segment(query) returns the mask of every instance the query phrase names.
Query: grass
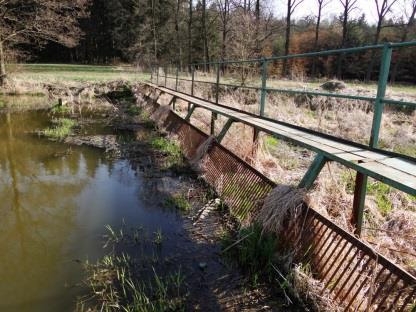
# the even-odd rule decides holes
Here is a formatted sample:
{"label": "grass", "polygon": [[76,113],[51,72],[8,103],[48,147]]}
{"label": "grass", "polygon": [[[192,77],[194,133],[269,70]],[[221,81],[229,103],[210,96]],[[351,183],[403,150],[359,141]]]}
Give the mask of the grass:
{"label": "grass", "polygon": [[[140,312],[184,311],[188,293],[185,283],[185,276],[180,267],[173,268],[168,271],[156,269],[159,259],[154,257],[149,258],[140,252],[135,258],[124,252],[114,253],[114,250],[123,249],[122,244],[131,239],[137,244],[147,244],[146,235],[140,235],[137,230],[131,235],[122,229],[116,230],[107,225],[107,241],[103,247],[111,247],[112,252],[103,257],[95,263],[86,262],[84,266],[87,276],[85,282],[89,289],[89,294],[83,298],[79,298],[77,305],[77,311],[109,311]],[[158,230],[155,234],[152,244],[147,246],[153,247],[148,254],[158,254],[163,238],[161,230]]]}
{"label": "grass", "polygon": [[[185,309],[186,292],[183,290],[185,278],[180,268],[175,272],[162,276],[152,267],[153,274],[145,281],[140,280],[135,277],[133,260],[124,253],[120,256],[107,255],[95,264],[85,263],[85,269],[89,274],[88,285],[97,302],[94,307],[101,311],[114,311],[117,307],[117,311],[134,312],[181,311]],[[78,311],[91,311],[86,302],[78,302]]]}
{"label": "grass", "polygon": [[165,202],[165,206],[168,207],[173,207],[185,212],[186,212],[190,211],[192,207],[185,195],[179,194],[181,195],[175,195],[168,198]]}
{"label": "grass", "polygon": [[174,142],[167,138],[161,137],[155,137],[150,140],[150,143],[151,147],[167,156],[166,163],[166,167],[169,167],[182,163],[183,159],[181,150],[179,146]]}
{"label": "grass", "polygon": [[53,114],[67,114],[71,112],[71,108],[69,106],[63,105],[55,105],[51,110],[50,112]]}
{"label": "grass", "polygon": [[62,140],[69,136],[73,133],[73,129],[77,126],[77,122],[74,120],[66,118],[59,118],[57,119],[53,119],[52,122],[55,126],[45,129],[42,133],[43,135],[51,139],[56,140]]}
{"label": "grass", "polygon": [[57,81],[94,82],[103,82],[122,79],[129,81],[143,81],[149,79],[150,75],[149,74],[135,71],[133,67],[129,66],[122,67],[112,66],[73,65],[69,64],[24,64],[20,65],[12,65],[8,67],[12,72],[12,76],[17,79],[38,81],[39,82]]}
{"label": "grass", "polygon": [[391,213],[393,205],[391,201],[388,195],[389,195],[391,191],[391,187],[383,183],[376,181],[374,182],[370,182],[367,187],[367,191],[369,195],[373,195],[375,198],[378,208],[383,215],[387,216],[390,211]]}
{"label": "grass", "polygon": [[161,229],[158,229],[154,234],[155,236],[153,241],[156,245],[160,246],[162,244],[163,240],[163,234]]}
{"label": "grass", "polygon": [[275,259],[275,253],[277,245],[277,238],[274,234],[263,233],[260,225],[255,223],[247,227],[240,229],[236,236],[227,231],[222,237],[221,240],[223,251],[228,258],[237,262],[240,267],[254,280],[256,280],[260,277],[265,277],[271,280],[274,274],[273,267],[272,265]]}
{"label": "grass", "polygon": [[275,148],[278,146],[279,142],[280,141],[276,138],[272,136],[265,136],[265,142],[267,145],[268,146]]}
{"label": "grass", "polygon": [[410,144],[408,145],[399,145],[394,148],[394,151],[398,153],[413,157],[416,157],[416,145],[414,144]]}
{"label": "grass", "polygon": [[142,111],[139,107],[135,106],[130,106],[127,111],[128,114],[132,116],[136,116],[141,115],[141,111]]}
{"label": "grass", "polygon": [[[302,79],[296,80],[291,80],[272,78],[268,78],[267,83],[268,87],[294,89],[303,89],[312,90],[319,89],[322,84],[331,79],[325,78],[321,79],[309,80]],[[414,85],[395,84],[393,85],[388,85],[388,92],[395,93],[405,94],[413,96],[416,95],[416,89]],[[357,90],[362,90],[362,89],[374,92],[374,96],[377,89],[377,82],[372,82],[368,83],[364,82],[350,81],[346,80],[345,82],[349,88]],[[241,78],[232,74],[227,74],[227,76],[221,76],[221,83],[239,85],[241,85]],[[215,74],[213,71],[211,74],[197,73],[198,78],[197,80],[216,83]],[[245,86],[261,87],[261,79],[259,75],[246,80]],[[189,76],[180,75],[179,78],[188,79],[191,77]],[[159,84],[165,80],[162,75],[159,79]]]}
{"label": "grass", "polygon": [[[386,216],[392,211],[393,205],[389,196],[392,191],[392,188],[386,184],[378,181],[369,181],[367,185],[367,194],[374,197],[375,201],[380,212],[385,216]],[[352,172],[346,170],[341,173],[341,180],[345,187],[346,191],[350,194],[354,194],[355,182],[355,176],[350,173]],[[409,200],[413,200],[413,199],[409,197]]]}

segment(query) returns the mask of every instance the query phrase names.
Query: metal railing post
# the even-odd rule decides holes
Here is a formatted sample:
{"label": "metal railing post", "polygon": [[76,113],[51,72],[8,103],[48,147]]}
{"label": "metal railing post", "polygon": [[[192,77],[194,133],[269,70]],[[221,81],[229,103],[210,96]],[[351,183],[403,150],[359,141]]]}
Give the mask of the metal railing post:
{"label": "metal railing post", "polygon": [[357,236],[361,236],[363,222],[364,218],[365,198],[366,198],[367,188],[368,176],[361,173],[357,172],[356,176],[355,185],[354,197],[353,202],[353,211],[351,219],[351,222],[355,229],[354,232]]}
{"label": "metal railing post", "polygon": [[377,147],[379,139],[380,128],[381,124],[384,105],[383,101],[385,96],[388,80],[391,62],[392,54],[392,48],[390,43],[385,43],[382,51],[382,55],[380,69],[377,93],[374,106],[374,112],[371,133],[369,146],[373,148]]}
{"label": "metal railing post", "polygon": [[179,70],[179,66],[177,63],[176,68],[176,78],[175,87],[175,91],[179,90],[178,89],[178,80]]}
{"label": "metal railing post", "polygon": [[194,81],[195,67],[196,66],[192,65],[191,70],[191,94],[193,97],[194,93]]}
{"label": "metal railing post", "polygon": [[267,62],[263,57],[262,62],[261,73],[262,79],[261,90],[260,109],[260,116],[262,116],[262,118],[265,114],[266,94],[267,80],[267,70],[268,64]]}
{"label": "metal railing post", "polygon": [[215,103],[218,104],[219,98],[219,91],[220,75],[220,61],[217,65],[217,69],[216,84],[216,94]]}
{"label": "metal railing post", "polygon": [[[374,104],[374,112],[369,146],[373,148],[377,147],[378,143],[384,105],[383,101],[385,96],[391,64],[392,50],[391,44],[385,43],[383,47],[381,60],[377,94]],[[365,199],[366,199],[368,176],[364,174],[357,172],[355,186],[352,217],[351,219],[352,223],[355,228],[355,234],[359,236],[361,235],[362,227],[364,220]]]}
{"label": "metal railing post", "polygon": [[168,66],[165,66],[165,75],[164,79],[165,77],[164,81],[164,85],[166,88],[167,84],[167,80],[168,70]]}

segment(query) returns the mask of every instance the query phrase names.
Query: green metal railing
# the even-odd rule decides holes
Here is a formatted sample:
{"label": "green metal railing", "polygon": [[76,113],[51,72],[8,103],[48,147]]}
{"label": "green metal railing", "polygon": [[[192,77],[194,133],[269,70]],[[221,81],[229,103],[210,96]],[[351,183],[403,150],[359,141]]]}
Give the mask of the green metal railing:
{"label": "green metal railing", "polygon": [[[175,91],[178,91],[178,81],[187,81],[191,83],[191,95],[194,95],[194,89],[195,83],[202,83],[215,85],[215,103],[218,104],[219,98],[220,87],[229,87],[247,89],[260,91],[259,105],[257,115],[265,117],[267,94],[274,92],[280,93],[341,98],[341,99],[365,101],[373,104],[373,116],[371,132],[369,140],[369,149],[377,149],[379,141],[381,122],[385,104],[413,109],[416,109],[416,102],[400,101],[386,98],[386,92],[392,59],[392,54],[394,49],[410,47],[416,47],[416,41],[413,42],[391,43],[352,48],[291,55],[247,60],[233,60],[217,61],[205,63],[196,63],[189,66],[191,79],[180,77],[180,67],[176,66],[176,76],[169,76],[167,72],[167,65],[164,69],[164,86],[167,87],[167,79],[175,79]],[[368,96],[354,95],[338,93],[268,87],[268,67],[270,63],[283,60],[348,54],[349,53],[362,53],[371,50],[381,50],[381,58],[376,96]],[[221,83],[221,72],[229,65],[252,64],[254,68],[260,69],[261,78],[261,82],[260,86],[239,85],[227,83]],[[357,171],[355,186],[352,221],[356,226],[356,233],[360,234],[363,221],[365,197],[366,197],[367,185],[368,176]],[[311,187],[318,175],[324,165],[328,160],[324,155],[318,154],[308,171],[306,173],[299,186],[307,188]],[[216,76],[216,81],[195,80],[195,75],[196,69],[200,67],[206,68],[209,64],[211,68],[215,66]],[[218,137],[221,137],[227,131],[233,121],[229,119]],[[211,130],[211,134],[213,134],[213,128],[217,114],[212,111]],[[157,65],[156,76],[156,84],[161,85],[159,74],[159,65]],[[189,118],[195,108],[195,105],[188,109]],[[407,157],[414,161],[414,158],[395,153],[399,156]],[[154,70],[152,67],[152,83],[154,78]]]}
{"label": "green metal railing", "polygon": [[[352,100],[366,101],[374,104],[374,112],[371,133],[369,143],[370,147],[374,148],[378,146],[382,116],[385,104],[405,107],[410,108],[416,108],[416,102],[400,101],[392,99],[386,98],[386,92],[390,70],[393,49],[409,47],[416,47],[416,42],[404,42],[402,43],[388,43],[352,48],[297,54],[257,59],[241,60],[231,60],[217,61],[202,63],[194,63],[189,66],[191,73],[191,79],[179,77],[180,71],[180,67],[176,65],[176,76],[168,76],[167,69],[165,65],[164,84],[166,87],[167,79],[175,79],[175,90],[178,90],[178,81],[187,81],[191,82],[191,95],[193,95],[195,83],[199,83],[212,84],[216,86],[215,95],[215,103],[218,103],[220,87],[229,87],[249,89],[260,91],[259,107],[258,112],[260,116],[265,116],[266,100],[266,95],[272,92],[316,96],[331,97]],[[268,67],[270,63],[283,60],[327,56],[365,52],[370,50],[381,50],[381,61],[376,96],[366,96],[337,93],[302,90],[267,87],[268,75]],[[261,69],[261,87],[232,84],[220,82],[221,71],[224,66],[235,65],[241,64],[253,64],[257,66]],[[216,81],[195,80],[195,74],[196,68],[203,67],[204,69],[208,65],[214,65],[216,72]],[[159,70],[157,70],[157,74],[156,84],[159,84]],[[152,80],[154,71],[152,67]]]}

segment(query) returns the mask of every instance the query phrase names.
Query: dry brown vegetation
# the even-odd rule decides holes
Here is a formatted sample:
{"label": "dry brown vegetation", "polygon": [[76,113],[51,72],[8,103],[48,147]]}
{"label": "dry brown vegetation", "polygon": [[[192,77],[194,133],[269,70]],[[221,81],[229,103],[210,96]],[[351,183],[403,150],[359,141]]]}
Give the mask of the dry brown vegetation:
{"label": "dry brown vegetation", "polygon": [[[394,189],[370,178],[366,203],[363,237],[372,247],[416,275],[416,246],[414,242],[416,235],[416,198]],[[313,98],[302,98],[278,94],[270,94],[267,99],[266,113],[269,117],[320,131],[365,144],[368,142],[371,126],[372,112],[367,103],[317,97]],[[261,172],[279,184],[297,185],[314,157],[314,153],[304,149],[266,135],[261,135],[259,142],[253,146],[253,130],[248,126],[237,123],[232,126],[222,143],[244,159],[250,162]],[[328,163],[323,170],[313,188],[308,194],[308,200],[311,206],[343,228],[352,231],[350,220],[352,209],[355,172],[336,163]],[[416,157],[416,112],[386,109],[383,118],[380,147]],[[221,90],[220,103],[226,103],[230,106],[253,112],[258,110],[257,93],[237,90]],[[197,108],[192,117],[191,122],[208,133],[210,128],[210,112]],[[206,84],[196,84],[195,95],[213,100],[213,88]],[[178,102],[176,107],[179,114],[185,117],[187,110],[187,103]],[[216,134],[220,131],[226,119],[220,116],[216,122]],[[190,84],[180,81],[179,88],[184,92],[189,92]],[[414,101],[414,94],[408,94],[407,98]],[[168,86],[174,87],[174,81],[168,81]],[[395,93],[391,97],[397,97],[401,93]]]}

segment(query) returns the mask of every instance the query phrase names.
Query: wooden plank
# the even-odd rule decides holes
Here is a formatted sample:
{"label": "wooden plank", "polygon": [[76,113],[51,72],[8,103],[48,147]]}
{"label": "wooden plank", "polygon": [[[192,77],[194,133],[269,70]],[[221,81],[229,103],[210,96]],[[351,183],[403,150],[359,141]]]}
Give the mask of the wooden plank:
{"label": "wooden plank", "polygon": [[[403,172],[395,168],[391,167],[378,162],[371,162],[359,164],[361,167],[373,172],[377,173],[382,176],[388,179],[416,190],[416,177],[412,175]],[[397,187],[396,185],[392,185],[393,187]]]}
{"label": "wooden plank", "polygon": [[379,162],[384,164],[393,168],[395,168],[405,173],[409,174],[413,176],[416,176],[416,168],[415,164],[407,160],[401,159],[397,157],[392,157],[394,158],[390,158],[379,161]]}

